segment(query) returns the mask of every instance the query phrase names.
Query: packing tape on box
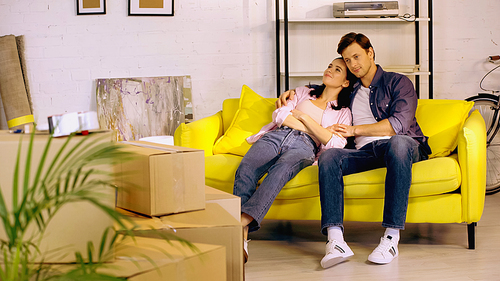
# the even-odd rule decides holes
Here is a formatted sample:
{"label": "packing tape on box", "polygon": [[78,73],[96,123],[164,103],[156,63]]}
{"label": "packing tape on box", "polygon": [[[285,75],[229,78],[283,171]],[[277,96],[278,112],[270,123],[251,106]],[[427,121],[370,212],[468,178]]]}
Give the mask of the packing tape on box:
{"label": "packing tape on box", "polygon": [[177,158],[174,163],[172,172],[175,178],[174,183],[173,189],[174,197],[175,202],[179,202],[178,206],[179,210],[175,210],[178,212],[182,211],[182,206],[185,206],[185,192],[184,190],[186,186],[185,175],[187,167],[184,163],[184,159],[183,155],[179,153],[180,154],[176,154]]}
{"label": "packing tape on box", "polygon": [[53,134],[54,137],[65,136],[69,135],[75,132],[89,131],[90,130],[99,129],[99,125],[97,117],[97,112],[93,111],[88,112],[82,112],[78,113],[76,112],[59,115],[48,116],[49,131]]}
{"label": "packing tape on box", "polygon": [[159,229],[164,230],[171,230],[175,233],[178,231],[172,226],[168,224],[164,224],[159,217],[152,217],[152,218],[156,225],[160,226]]}
{"label": "packing tape on box", "polygon": [[8,127],[10,128],[18,126],[23,124],[30,123],[34,122],[34,118],[33,115],[26,115],[24,116],[18,117],[7,121]]}

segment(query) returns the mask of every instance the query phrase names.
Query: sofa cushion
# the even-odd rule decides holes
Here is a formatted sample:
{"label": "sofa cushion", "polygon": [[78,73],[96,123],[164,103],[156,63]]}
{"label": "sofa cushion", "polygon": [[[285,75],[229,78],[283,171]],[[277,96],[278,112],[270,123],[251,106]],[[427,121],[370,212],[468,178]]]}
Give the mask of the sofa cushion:
{"label": "sofa cushion", "polygon": [[[416,197],[440,194],[454,191],[460,186],[461,172],[457,160],[456,153],[448,157],[438,157],[413,164],[413,174],[412,187],[410,191],[410,197]],[[242,157],[228,154],[219,154],[211,156],[205,158],[206,172],[206,185],[231,193],[234,185],[234,176]],[[384,185],[386,172],[386,168],[382,168],[345,176],[345,198],[384,198]],[[286,184],[282,191],[278,194],[277,199],[301,199],[319,196],[318,181],[318,170],[316,165],[304,168],[299,174]]]}
{"label": "sofa cushion", "polygon": [[239,105],[239,108],[230,126],[223,136],[217,141],[213,149],[214,154],[230,153],[231,154],[243,156],[251,146],[246,142],[246,138],[258,132],[265,125],[271,122],[272,118],[272,113],[275,109],[275,104],[257,94],[247,86],[245,84],[242,89]]}
{"label": "sofa cushion", "polygon": [[[457,189],[461,183],[461,171],[456,158],[456,153],[452,156],[448,157],[438,157],[413,164],[412,173],[412,186],[410,190],[410,197],[417,197],[441,194],[451,192]],[[345,191],[345,198],[383,198],[385,193],[385,184],[386,168],[382,168],[346,176],[344,179],[346,188]]]}
{"label": "sofa cushion", "polygon": [[424,134],[429,137],[428,143],[432,150],[431,158],[439,156],[447,156],[456,148],[459,131],[462,127],[474,103],[461,100],[428,100],[422,99],[418,101],[418,106],[416,112],[416,119]]}
{"label": "sofa cushion", "polygon": [[228,193],[232,194],[234,185],[235,173],[241,161],[242,157],[240,156],[229,154],[217,154],[211,156],[205,157],[205,184]]}
{"label": "sofa cushion", "polygon": [[212,149],[215,141],[223,134],[222,121],[222,113],[220,110],[219,112],[211,116],[204,118],[202,122],[192,122],[188,124],[182,123],[179,126],[175,131],[174,136],[174,142],[176,146],[180,146],[192,148],[201,149],[205,151],[205,156],[212,155]]}

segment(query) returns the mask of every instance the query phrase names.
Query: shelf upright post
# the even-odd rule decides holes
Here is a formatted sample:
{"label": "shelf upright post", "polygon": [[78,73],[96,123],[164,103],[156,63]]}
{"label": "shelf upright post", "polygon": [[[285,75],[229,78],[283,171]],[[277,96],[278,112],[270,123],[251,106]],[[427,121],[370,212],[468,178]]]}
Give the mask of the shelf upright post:
{"label": "shelf upright post", "polygon": [[428,25],[429,31],[428,29],[429,39],[429,69],[430,73],[429,78],[429,99],[433,99],[433,72],[434,74],[433,67],[433,7],[432,0],[428,0],[428,13],[429,21]]}
{"label": "shelf upright post", "polygon": [[284,56],[285,86],[285,90],[289,90],[289,58],[288,41],[289,37],[288,30],[288,0],[284,0]]}
{"label": "shelf upright post", "polygon": [[[418,20],[416,20],[415,23],[415,52],[416,54],[415,59],[415,63],[416,65],[420,65],[420,25]],[[415,79],[415,85],[417,96],[419,99],[420,97],[420,76],[416,74]],[[419,1],[421,0],[415,0],[414,9],[415,18],[418,19],[420,16],[420,10]]]}
{"label": "shelf upright post", "polygon": [[280,55],[281,57],[280,50],[280,32],[279,5],[279,1],[281,0],[275,0],[275,8],[276,28],[276,33],[275,31],[276,37],[276,76],[277,94],[278,98],[281,92],[280,86],[281,82],[281,68]]}

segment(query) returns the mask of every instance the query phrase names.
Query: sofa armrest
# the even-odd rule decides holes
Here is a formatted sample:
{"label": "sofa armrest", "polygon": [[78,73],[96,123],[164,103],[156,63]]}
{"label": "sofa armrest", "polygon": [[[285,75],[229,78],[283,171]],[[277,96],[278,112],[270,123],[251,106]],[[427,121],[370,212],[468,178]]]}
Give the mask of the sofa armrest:
{"label": "sofa armrest", "polygon": [[183,123],[175,130],[174,137],[174,145],[179,146],[205,150],[205,156],[213,155],[212,149],[215,143],[223,134],[223,128],[222,111],[219,112],[211,116],[206,117],[187,124]]}
{"label": "sofa armrest", "polygon": [[485,198],[486,178],[486,132],[484,120],[479,112],[476,109],[465,122],[463,128],[459,134],[458,141],[458,158],[462,175],[461,193],[462,195],[462,216],[466,223],[470,223],[479,221],[483,211]]}

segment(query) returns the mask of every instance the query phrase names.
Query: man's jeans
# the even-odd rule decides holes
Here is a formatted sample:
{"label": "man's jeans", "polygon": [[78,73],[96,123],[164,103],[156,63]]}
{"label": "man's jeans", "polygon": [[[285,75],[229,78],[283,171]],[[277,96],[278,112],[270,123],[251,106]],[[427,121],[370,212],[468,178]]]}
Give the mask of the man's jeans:
{"label": "man's jeans", "polygon": [[[241,212],[249,215],[254,219],[249,226],[249,231],[255,231],[259,229],[262,220],[276,197],[286,183],[290,180],[301,170],[314,162],[317,148],[314,142],[306,133],[286,127],[282,127],[267,133],[263,137],[253,144],[242,160],[236,172],[234,184],[233,193],[241,198]],[[258,182],[267,172],[268,174],[257,189]]]}
{"label": "man's jeans", "polygon": [[382,226],[399,229],[404,229],[408,202],[409,191],[412,179],[412,163],[427,159],[427,154],[419,150],[419,143],[409,136],[396,135],[388,139],[377,140],[364,146],[360,150],[332,148],[323,152],[319,159],[319,183],[322,214],[321,221],[322,226],[321,231],[326,235],[328,226],[343,226],[344,206],[344,187],[343,176],[387,166],[387,172],[385,182],[385,196]]}

